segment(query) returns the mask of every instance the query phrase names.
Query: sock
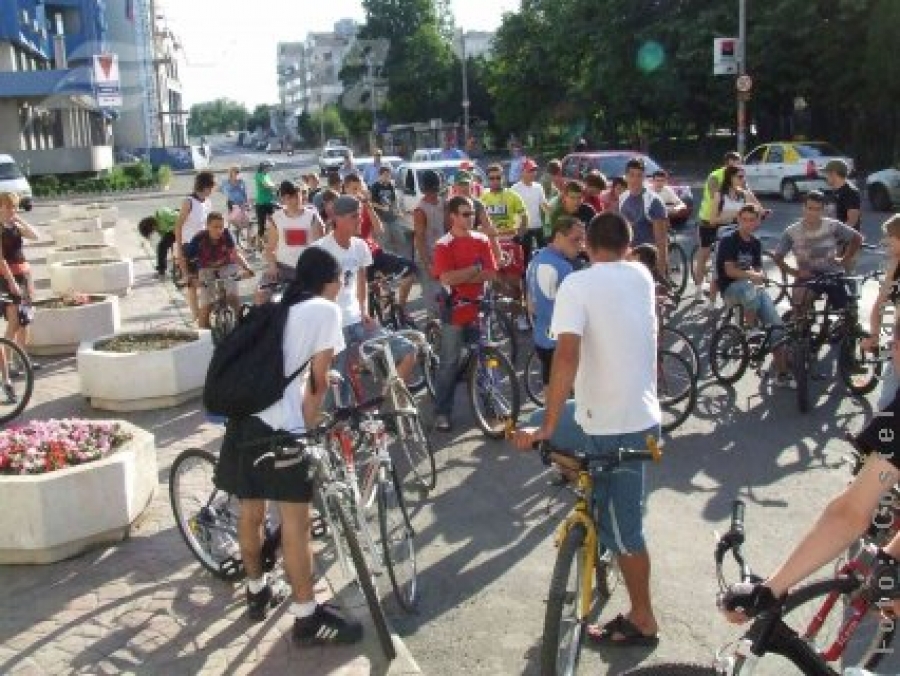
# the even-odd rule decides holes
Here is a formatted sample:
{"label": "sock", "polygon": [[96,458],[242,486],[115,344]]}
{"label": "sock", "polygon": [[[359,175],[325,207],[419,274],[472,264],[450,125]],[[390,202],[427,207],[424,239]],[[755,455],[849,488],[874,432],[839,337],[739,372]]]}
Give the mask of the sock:
{"label": "sock", "polygon": [[317,606],[316,602],[314,601],[302,602],[298,602],[294,601],[289,608],[289,612],[297,618],[301,619],[309,617],[313,615]]}
{"label": "sock", "polygon": [[252,594],[258,594],[264,589],[267,584],[267,578],[265,574],[258,579],[248,579],[247,587],[248,591]]}

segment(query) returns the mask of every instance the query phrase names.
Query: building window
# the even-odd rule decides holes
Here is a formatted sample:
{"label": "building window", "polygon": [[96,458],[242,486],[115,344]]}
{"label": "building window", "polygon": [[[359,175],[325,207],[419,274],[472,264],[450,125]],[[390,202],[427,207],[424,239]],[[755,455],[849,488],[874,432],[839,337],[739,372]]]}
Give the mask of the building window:
{"label": "building window", "polygon": [[21,22],[26,25],[29,21],[29,15],[27,9],[22,9],[21,12]]}

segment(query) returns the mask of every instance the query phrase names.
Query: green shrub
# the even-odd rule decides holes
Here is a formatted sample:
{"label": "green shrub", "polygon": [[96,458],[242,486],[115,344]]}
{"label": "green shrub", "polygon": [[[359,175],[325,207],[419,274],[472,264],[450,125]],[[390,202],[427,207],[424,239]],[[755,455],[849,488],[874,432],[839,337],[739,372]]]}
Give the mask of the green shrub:
{"label": "green shrub", "polygon": [[153,170],[151,165],[147,162],[137,162],[135,163],[120,165],[120,167],[125,176],[129,179],[133,185],[140,185],[142,181],[152,180],[153,176]]}
{"label": "green shrub", "polygon": [[60,181],[56,176],[50,175],[45,176],[41,176],[31,179],[31,185],[35,196],[43,197],[56,195],[60,188]]}
{"label": "green shrub", "polygon": [[170,185],[173,174],[170,166],[166,165],[161,165],[157,171],[156,178],[159,185],[164,187]]}

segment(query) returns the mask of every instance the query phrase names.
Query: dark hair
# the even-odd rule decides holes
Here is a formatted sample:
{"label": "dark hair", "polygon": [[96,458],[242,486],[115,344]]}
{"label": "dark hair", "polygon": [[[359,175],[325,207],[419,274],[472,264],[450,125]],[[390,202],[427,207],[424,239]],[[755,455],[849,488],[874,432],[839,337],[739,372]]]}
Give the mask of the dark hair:
{"label": "dark hair", "polygon": [[732,165],[725,168],[720,188],[720,194],[724,195],[728,193],[733,186],[735,177],[743,170],[741,167]]}
{"label": "dark hair", "polygon": [[627,187],[627,183],[623,176],[615,176],[610,179],[611,188],[616,186],[623,187]]}
{"label": "dark hair", "polygon": [[487,168],[487,174],[490,174],[492,172],[496,172],[500,173],[502,178],[504,172],[501,164],[497,163],[492,163]]}
{"label": "dark hair", "polygon": [[194,192],[199,193],[207,189],[210,189],[214,187],[216,183],[215,176],[211,171],[201,171],[196,175],[194,183]]}
{"label": "dark hair", "polygon": [[583,188],[580,182],[575,180],[570,180],[565,183],[564,192],[566,194],[572,193],[583,194]]}
{"label": "dark hair", "polygon": [[562,166],[561,161],[557,159],[553,159],[548,162],[547,167],[547,171],[551,176],[555,176],[561,174],[562,170]]}
{"label": "dark hair", "polygon": [[441,186],[441,178],[436,171],[430,169],[422,171],[419,178],[420,187],[423,193],[439,193]]}
{"label": "dark hair", "polygon": [[726,164],[730,161],[735,161],[739,162],[742,160],[741,156],[738,152],[734,151],[730,151],[724,154],[724,163]]}
{"label": "dark hair", "polygon": [[386,165],[383,165],[379,170],[379,174],[383,174],[386,173],[390,174],[391,172],[391,167]]}
{"label": "dark hair", "polygon": [[642,158],[636,157],[631,157],[626,164],[626,173],[631,169],[639,169],[643,172],[645,172],[645,164]]}
{"label": "dark hair", "polygon": [[744,204],[738,211],[738,216],[747,213],[751,213],[757,216],[760,216],[760,211],[756,205],[752,204]]}
{"label": "dark hair", "polygon": [[291,180],[285,180],[280,183],[278,191],[278,195],[294,195],[298,194],[298,189],[296,185]]}
{"label": "dark hair", "polygon": [[601,250],[619,254],[623,254],[630,244],[632,239],[632,227],[624,217],[617,213],[609,212],[602,212],[593,217],[587,227],[587,244],[590,250],[595,251]]}
{"label": "dark hair", "polygon": [[156,218],[151,216],[152,217],[146,217],[140,220],[138,224],[138,230],[141,236],[148,240],[153,233],[158,229],[158,222]]}
{"label": "dark hair", "polygon": [[327,178],[327,185],[330,187],[340,187],[342,182],[339,173],[335,171],[329,171]]}
{"label": "dark hair", "polygon": [[658,264],[658,249],[654,244],[645,243],[632,248],[632,254],[637,258],[639,262],[649,268],[651,272],[655,272]]}
{"label": "dark hair", "polygon": [[347,183],[360,183],[362,182],[360,177],[358,173],[352,172],[348,172],[344,177],[343,182],[346,186]]}
{"label": "dark hair", "polygon": [[207,216],[206,220],[206,224],[208,225],[215,221],[220,221],[224,223],[225,219],[222,213],[217,211],[210,211]]}
{"label": "dark hair", "polygon": [[311,246],[304,250],[298,258],[296,266],[294,279],[288,285],[282,297],[281,303],[291,305],[321,294],[326,285],[340,278],[341,272],[340,264],[333,254],[318,246]]}
{"label": "dark hair", "polygon": [[575,143],[574,148],[576,152],[585,152],[588,148],[588,144],[584,138],[581,138]]}
{"label": "dark hair", "polygon": [[551,239],[557,235],[568,235],[571,230],[576,226],[582,224],[581,220],[573,216],[565,214],[562,214],[553,219],[551,227]]}
{"label": "dark hair", "polygon": [[804,202],[804,204],[811,201],[824,204],[826,200],[824,193],[818,190],[810,190],[806,195]]}
{"label": "dark hair", "polygon": [[607,186],[607,182],[605,176],[598,171],[592,170],[585,176],[584,181],[585,185],[600,190],[605,190]]}
{"label": "dark hair", "polygon": [[658,169],[652,173],[651,176],[653,178],[665,178],[667,177],[667,173],[663,170],[662,169]]}
{"label": "dark hair", "polygon": [[447,214],[457,214],[461,206],[466,205],[470,205],[471,207],[472,202],[470,198],[460,195],[456,195],[448,200],[445,207]]}
{"label": "dark hair", "polygon": [[320,192],[322,203],[331,202],[337,199],[340,195],[338,192],[330,188],[327,188]]}

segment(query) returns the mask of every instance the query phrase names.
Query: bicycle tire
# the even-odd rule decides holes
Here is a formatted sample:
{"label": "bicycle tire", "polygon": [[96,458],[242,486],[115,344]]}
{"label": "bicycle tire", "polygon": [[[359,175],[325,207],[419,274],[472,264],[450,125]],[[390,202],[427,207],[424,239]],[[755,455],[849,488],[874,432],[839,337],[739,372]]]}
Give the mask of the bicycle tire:
{"label": "bicycle tire", "polygon": [[671,241],[668,246],[668,265],[667,276],[676,297],[679,299],[683,296],[687,286],[690,268],[690,264],[687,253],[681,245],[675,241]]}
{"label": "bicycle tire", "polygon": [[371,573],[365,561],[363,552],[350,518],[340,501],[333,495],[328,497],[328,508],[341,532],[341,536],[345,542],[356,574],[356,580],[362,592],[375,626],[377,636],[384,655],[390,661],[396,657],[396,652],[389,627],[374,584]]}
{"label": "bicycle tire", "polygon": [[[896,631],[896,622],[888,623],[880,622],[880,610],[873,603],[867,610],[860,625],[846,638],[850,644],[831,660],[842,661],[844,667],[855,666],[870,670],[877,668],[886,654],[890,654]],[[847,581],[842,578],[833,578],[809,583],[799,588],[791,594],[783,610],[785,621],[805,640],[814,644],[820,653],[822,647],[830,648],[834,645],[820,646],[816,639],[821,633],[821,628],[816,635],[809,636],[810,625],[798,619],[797,612],[802,610],[809,603],[836,593],[838,601],[850,595],[847,591]],[[826,641],[837,637],[837,632],[844,626],[841,604],[835,602],[824,621],[834,620],[836,614],[840,616],[838,624],[832,625],[831,630],[826,636]],[[874,627],[874,632],[858,641],[854,641],[854,637],[863,629],[870,630]],[[817,605],[809,609],[811,613],[821,613],[825,607]],[[854,601],[865,602],[856,595]]]}
{"label": "bicycle tire", "polygon": [[[215,487],[212,479],[217,461],[216,455],[198,448],[190,448],[181,452],[172,463],[169,474],[169,497],[178,530],[195,559],[216,578],[231,582],[243,579],[245,572],[242,565],[235,565],[233,560],[225,567],[221,566],[232,556],[227,550],[229,544],[237,544],[238,501]],[[195,478],[191,486],[186,485],[185,479],[186,467],[190,462],[198,462],[208,470],[208,476]],[[188,499],[197,502],[196,506],[186,505]],[[232,543],[227,542],[227,538],[232,538]]]}
{"label": "bicycle tire", "polygon": [[643,666],[623,672],[621,676],[714,676],[719,673],[714,667],[693,663],[662,663],[654,665]]}
{"label": "bicycle tire", "polygon": [[882,363],[875,355],[867,354],[861,347],[862,340],[869,337],[870,333],[860,330],[853,330],[846,333],[841,342],[838,360],[838,370],[841,378],[845,385],[851,393],[857,396],[865,395],[871,392],[877,387],[882,371]]}
{"label": "bicycle tire", "polygon": [[[746,372],[749,365],[749,347],[743,332],[734,325],[727,324],[716,328],[710,341],[709,354],[710,369],[717,380],[723,384],[733,384],[740,380]],[[733,365],[733,372],[726,367]]]}
{"label": "bicycle tire", "polygon": [[[487,438],[494,439],[504,439],[508,425],[518,419],[521,404],[518,380],[514,368],[504,353],[496,348],[488,346],[482,349],[478,358],[472,360],[467,376],[467,388],[471,408],[477,424]],[[499,377],[509,382],[507,396],[498,396]],[[496,421],[493,425],[490,420]]]}
{"label": "bicycle tire", "polygon": [[[9,378],[8,383],[12,389],[13,397],[6,393],[6,401],[0,401],[0,424],[5,424],[13,420],[23,412],[29,403],[34,390],[34,371],[30,359],[23,349],[14,342],[6,338],[0,338],[0,358],[5,358]],[[0,392],[0,397],[5,396]]]}
{"label": "bicycle tire", "polygon": [[[540,653],[541,676],[556,676],[575,674],[583,640],[585,625],[578,620],[579,616],[589,617],[598,610],[598,599],[591,599],[594,607],[582,613],[579,607],[581,596],[579,592],[583,583],[583,576],[590,573],[583,569],[584,551],[587,532],[583,524],[575,523],[568,531],[559,546],[551,579],[546,607]],[[570,630],[562,631],[567,606],[571,607],[566,625],[570,625]],[[574,568],[574,580],[570,580]]]}
{"label": "bicycle tire", "polygon": [[693,341],[681,330],[667,324],[661,327],[659,341],[660,348],[678,354],[687,360],[691,366],[695,374],[699,377],[702,372],[702,367],[699,353]]}
{"label": "bicycle tire", "polygon": [[[418,590],[416,556],[414,539],[415,535],[406,507],[400,482],[392,466],[388,475],[381,478],[378,485],[378,517],[383,557],[395,598],[402,609],[409,613],[415,613],[418,603]],[[411,572],[408,580],[403,580],[401,576],[402,561],[398,558],[405,553],[408,555]]]}
{"label": "bicycle tire", "polygon": [[418,413],[418,408],[411,395],[402,391],[397,392],[398,402],[398,410],[384,414],[393,416],[396,429],[396,443],[401,449],[410,471],[421,491],[427,493],[435,489],[437,481],[436,459],[429,439],[425,431]]}
{"label": "bicycle tire", "polygon": [[216,346],[220,345],[233,329],[236,323],[234,310],[229,306],[220,307],[214,308],[210,314],[210,327],[213,344]]}
{"label": "bicycle tire", "polygon": [[802,332],[801,336],[797,336],[792,349],[792,363],[797,389],[797,402],[800,413],[808,413],[810,406],[810,386],[809,377],[810,355],[810,338],[808,332]]}
{"label": "bicycle tire", "polygon": [[762,255],[762,270],[766,278],[776,283],[774,286],[767,287],[773,291],[770,295],[773,301],[776,305],[786,299],[788,294],[788,290],[785,286],[787,282],[785,273],[775,261],[773,253],[767,250],[763,250]]}
{"label": "bicycle tire", "polygon": [[[677,354],[661,349],[658,353],[658,374],[666,374],[665,378],[658,375],[657,391],[660,405],[663,415],[662,431],[667,432],[673,431],[682,425],[693,412],[698,396],[698,383],[696,374],[691,371],[690,366],[684,358]],[[666,391],[672,392],[666,397]]]}
{"label": "bicycle tire", "polygon": [[543,392],[544,388],[543,377],[543,368],[536,349],[532,348],[526,361],[523,373],[523,383],[526,395],[536,406],[541,407],[545,406]]}

